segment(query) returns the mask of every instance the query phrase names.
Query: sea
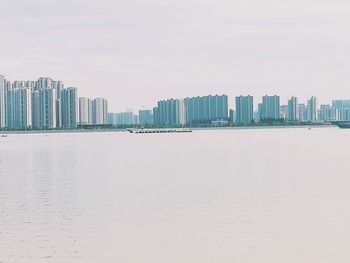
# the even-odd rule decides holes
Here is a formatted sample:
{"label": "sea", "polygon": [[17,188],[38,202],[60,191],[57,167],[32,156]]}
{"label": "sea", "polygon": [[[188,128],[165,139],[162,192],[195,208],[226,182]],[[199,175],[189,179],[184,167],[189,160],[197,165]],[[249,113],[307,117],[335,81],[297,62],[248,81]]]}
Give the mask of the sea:
{"label": "sea", "polygon": [[195,130],[191,133],[153,134],[130,134],[126,132],[13,134],[0,138],[0,263],[35,262],[60,262],[177,263],[302,263],[350,262],[350,131],[336,128],[301,128],[269,129],[254,129]]}

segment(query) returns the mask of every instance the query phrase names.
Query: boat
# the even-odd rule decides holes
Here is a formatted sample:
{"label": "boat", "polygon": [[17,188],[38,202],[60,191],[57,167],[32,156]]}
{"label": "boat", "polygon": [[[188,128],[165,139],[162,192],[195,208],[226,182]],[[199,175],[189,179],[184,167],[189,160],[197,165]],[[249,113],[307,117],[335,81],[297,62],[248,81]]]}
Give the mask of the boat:
{"label": "boat", "polygon": [[125,129],[129,132],[135,134],[142,134],[167,133],[187,133],[192,132],[192,130],[187,128],[178,129],[178,128],[169,128],[163,129],[165,128],[159,129],[151,129],[137,128],[135,129]]}
{"label": "boat", "polygon": [[2,134],[1,137],[4,138],[9,136],[5,134]]}

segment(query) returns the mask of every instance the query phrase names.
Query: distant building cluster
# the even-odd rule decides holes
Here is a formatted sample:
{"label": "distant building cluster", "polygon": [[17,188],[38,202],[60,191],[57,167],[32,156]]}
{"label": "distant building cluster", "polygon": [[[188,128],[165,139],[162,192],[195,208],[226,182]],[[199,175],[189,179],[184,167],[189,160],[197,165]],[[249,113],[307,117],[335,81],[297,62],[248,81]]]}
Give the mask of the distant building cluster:
{"label": "distant building cluster", "polygon": [[328,104],[318,105],[317,98],[313,96],[308,100],[306,104],[299,103],[298,98],[293,96],[288,101],[288,105],[280,105],[280,97],[275,95],[273,96],[266,96],[262,97],[262,102],[258,104],[258,109],[254,111],[254,104],[252,96],[244,96],[236,97],[236,109],[230,111],[230,118],[232,123],[243,124],[248,124],[274,120],[279,120],[291,122],[308,122],[313,123],[317,122],[340,121],[350,121],[350,100],[333,100],[332,105]]}
{"label": "distant building cluster", "polygon": [[221,124],[223,123],[228,124],[228,98],[225,94],[221,96],[217,95],[215,96],[209,96],[180,99],[170,99],[159,101],[157,102],[157,106],[152,109],[154,110],[139,110],[138,115],[136,115],[131,111],[119,113],[108,113],[108,123],[114,125],[139,125],[172,126],[194,125],[201,124],[211,124],[214,122]]}
{"label": "distant building cluster", "polygon": [[0,129],[71,129],[76,128],[78,124],[107,124],[107,100],[102,98],[91,99],[78,97],[78,89],[74,87],[69,87],[65,88],[62,81],[55,81],[49,78],[40,78],[35,81],[15,81],[12,83],[0,74]]}
{"label": "distant building cluster", "polygon": [[49,78],[41,78],[35,81],[18,81],[10,82],[0,75],[0,129],[73,129],[79,126],[109,125],[118,126],[147,125],[152,126],[195,126],[218,125],[222,126],[231,125],[250,125],[256,123],[286,122],[297,123],[306,122],[311,123],[335,121],[350,121],[350,100],[333,100],[332,104],[326,104],[318,105],[317,98],[313,96],[305,103],[300,103],[297,97],[291,97],[286,105],[281,105],[280,95],[263,96],[255,109],[253,96],[235,96],[235,109],[229,109],[229,100],[227,95],[204,96],[179,99],[169,99],[158,101],[156,106],[152,109],[141,109],[136,115],[131,109],[125,112],[115,113],[108,112],[108,104],[106,99],[102,98],[91,99],[86,97],[78,97],[78,89],[74,87],[65,88],[62,81],[55,81]]}
{"label": "distant building cluster", "polygon": [[297,97],[291,97],[286,105],[281,105],[280,96],[275,95],[269,96],[263,96],[257,108],[255,109],[253,96],[237,96],[235,99],[235,109],[229,109],[228,104],[228,95],[216,95],[214,96],[208,96],[179,99],[171,99],[159,101],[153,110],[154,120],[154,124],[163,126],[166,125],[226,125],[248,125],[256,123],[273,122],[312,123],[335,121],[350,121],[350,100],[333,100],[332,105],[318,105],[317,98],[313,96],[308,100],[306,104],[300,103]]}

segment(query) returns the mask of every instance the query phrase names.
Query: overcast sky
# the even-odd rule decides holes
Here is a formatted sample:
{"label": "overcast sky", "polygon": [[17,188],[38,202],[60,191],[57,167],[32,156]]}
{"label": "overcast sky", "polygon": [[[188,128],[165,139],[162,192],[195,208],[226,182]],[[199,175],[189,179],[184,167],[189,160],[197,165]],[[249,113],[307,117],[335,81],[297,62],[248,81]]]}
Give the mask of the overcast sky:
{"label": "overcast sky", "polygon": [[350,0],[295,0],[291,1],[269,0],[123,0],[0,0],[0,72],[10,80],[34,80],[42,76],[49,76],[56,80],[63,80],[66,86],[78,86],[80,96],[108,97],[110,111],[122,111],[128,108],[138,109],[142,106],[151,107],[160,99],[213,94],[228,94],[232,103],[235,95],[252,94],[257,102],[263,94],[275,94],[282,95],[282,103],[286,103],[288,97],[296,94],[303,101],[316,94],[321,102],[328,102],[335,98],[350,98]]}

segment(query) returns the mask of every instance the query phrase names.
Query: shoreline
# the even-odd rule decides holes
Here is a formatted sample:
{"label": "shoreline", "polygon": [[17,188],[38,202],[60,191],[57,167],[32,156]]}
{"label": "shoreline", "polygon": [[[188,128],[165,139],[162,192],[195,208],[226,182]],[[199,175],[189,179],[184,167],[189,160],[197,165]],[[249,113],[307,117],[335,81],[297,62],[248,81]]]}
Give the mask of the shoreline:
{"label": "shoreline", "polygon": [[[296,125],[294,126],[251,126],[229,127],[199,127],[187,128],[195,131],[206,130],[210,131],[211,130],[251,130],[256,129],[254,130],[262,129],[260,130],[269,129],[299,129],[306,128],[304,129],[322,128],[320,129],[329,128],[339,128],[335,125]],[[125,132],[129,132],[125,129],[95,129],[87,130],[81,129],[81,130],[78,129],[74,130],[38,130],[16,131],[0,131],[0,134],[4,135],[17,134],[50,134],[71,133],[102,133]],[[151,129],[166,129],[164,128],[148,128]],[[178,127],[173,129],[179,129]]]}
{"label": "shoreline", "polygon": [[253,130],[257,129],[255,130],[280,129],[316,129],[321,128],[319,129],[330,128],[338,128],[338,126],[334,125],[318,125],[310,126],[302,125],[298,125],[296,126],[253,126],[233,127],[207,127],[201,128],[195,127],[197,128],[190,128],[193,130]]}

